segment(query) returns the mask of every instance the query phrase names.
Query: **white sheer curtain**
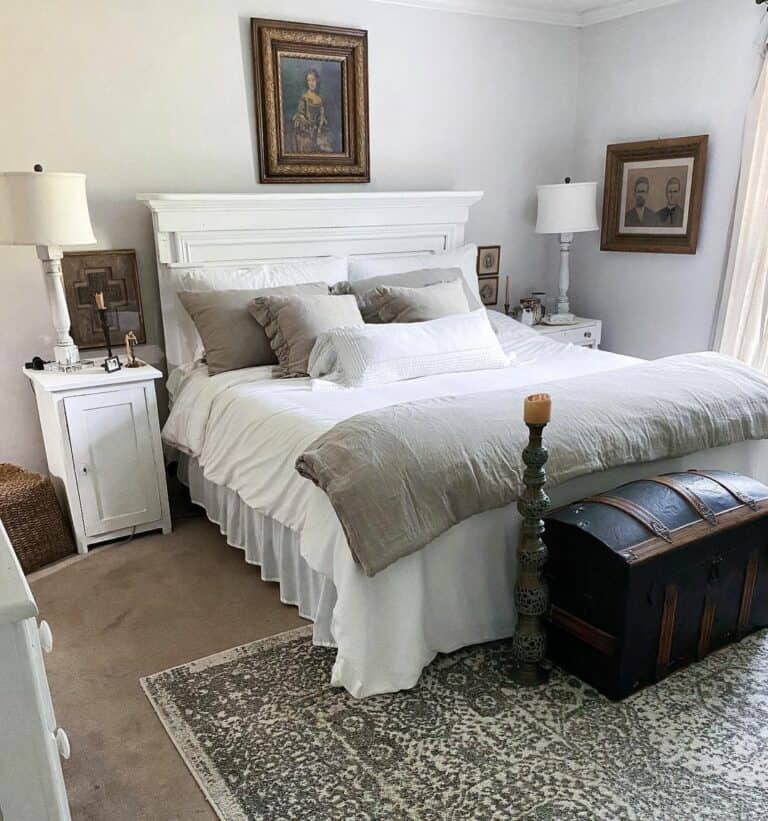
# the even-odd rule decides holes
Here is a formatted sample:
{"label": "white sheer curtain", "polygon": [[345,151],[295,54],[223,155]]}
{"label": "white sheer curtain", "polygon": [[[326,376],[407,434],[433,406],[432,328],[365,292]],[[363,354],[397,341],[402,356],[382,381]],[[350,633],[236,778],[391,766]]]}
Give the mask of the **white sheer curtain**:
{"label": "white sheer curtain", "polygon": [[764,64],[748,113],[745,131],[743,153],[732,238],[715,347],[763,371],[768,371],[768,60]]}

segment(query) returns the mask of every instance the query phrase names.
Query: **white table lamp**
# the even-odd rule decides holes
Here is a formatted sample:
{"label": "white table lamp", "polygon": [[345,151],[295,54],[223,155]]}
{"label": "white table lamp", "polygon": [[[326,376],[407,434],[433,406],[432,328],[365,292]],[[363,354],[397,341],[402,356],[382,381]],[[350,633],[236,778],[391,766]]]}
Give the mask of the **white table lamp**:
{"label": "white table lamp", "polygon": [[575,316],[571,313],[568,294],[570,283],[570,268],[569,261],[570,247],[576,233],[598,230],[596,202],[597,182],[573,183],[567,177],[564,184],[538,186],[538,214],[536,232],[543,234],[560,234],[560,258],[559,289],[557,313],[549,318],[551,323],[564,323],[574,322]]}
{"label": "white table lamp", "polygon": [[43,172],[42,167],[36,164],[34,172],[0,173],[0,245],[35,245],[44,269],[46,286],[53,325],[56,331],[55,360],[61,368],[70,367],[79,361],[79,351],[70,334],[71,323],[64,290],[61,261],[63,255],[62,246],[88,245],[96,243],[90,220],[86,196],[86,179],[84,174],[72,173]]}

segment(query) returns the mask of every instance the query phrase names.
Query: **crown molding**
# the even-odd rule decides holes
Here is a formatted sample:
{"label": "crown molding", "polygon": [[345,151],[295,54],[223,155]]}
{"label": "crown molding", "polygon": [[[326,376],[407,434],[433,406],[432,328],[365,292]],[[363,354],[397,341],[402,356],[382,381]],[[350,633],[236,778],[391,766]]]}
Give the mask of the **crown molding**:
{"label": "crown molding", "polygon": [[580,28],[635,14],[656,8],[681,2],[681,0],[626,0],[612,7],[582,12],[540,9],[530,7],[536,0],[524,0],[520,4],[506,0],[370,0],[378,3],[411,7],[444,12],[482,16],[524,22],[530,22]]}
{"label": "crown molding", "polygon": [[581,26],[585,27],[655,9],[679,3],[682,0],[626,0],[612,7],[588,11],[581,14]]}

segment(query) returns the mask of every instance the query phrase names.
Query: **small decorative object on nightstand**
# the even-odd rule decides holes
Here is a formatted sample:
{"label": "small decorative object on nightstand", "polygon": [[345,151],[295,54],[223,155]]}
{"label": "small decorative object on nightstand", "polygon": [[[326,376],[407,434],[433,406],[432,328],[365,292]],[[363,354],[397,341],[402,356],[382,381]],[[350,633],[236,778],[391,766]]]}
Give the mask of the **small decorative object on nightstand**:
{"label": "small decorative object on nightstand", "polygon": [[599,348],[601,342],[602,328],[602,320],[574,317],[574,322],[566,325],[554,325],[540,324],[534,326],[534,331],[562,342],[595,349]]}
{"label": "small decorative object on nightstand", "polygon": [[108,355],[103,364],[104,370],[108,373],[116,372],[122,368],[122,364],[118,356],[113,355],[110,338],[109,324],[107,318],[107,309],[102,291],[95,294],[95,301],[100,320],[102,331],[105,339]]}
{"label": "small decorative object on nightstand", "polygon": [[570,285],[570,247],[574,238],[574,233],[596,231],[600,228],[597,221],[596,200],[597,183],[571,183],[571,178],[565,178],[565,184],[538,186],[538,212],[536,232],[543,234],[560,234],[560,257],[559,290],[557,313],[548,318],[552,324],[567,324],[574,321],[575,317],[571,312],[568,293]]}
{"label": "small decorative object on nightstand", "polygon": [[171,525],[154,383],[163,374],[150,365],[107,374],[102,367],[84,369],[70,374],[25,370],[35,392],[50,474],[61,503],[68,508],[79,553],[86,553],[90,545],[155,529],[170,533]]}

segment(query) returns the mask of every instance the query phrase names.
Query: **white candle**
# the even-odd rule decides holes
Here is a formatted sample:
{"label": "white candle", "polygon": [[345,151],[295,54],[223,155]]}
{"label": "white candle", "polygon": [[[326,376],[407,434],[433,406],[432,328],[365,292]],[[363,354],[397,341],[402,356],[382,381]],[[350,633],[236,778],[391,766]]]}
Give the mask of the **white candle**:
{"label": "white candle", "polygon": [[95,301],[97,309],[104,310],[105,306],[104,297],[102,292],[95,292]]}

